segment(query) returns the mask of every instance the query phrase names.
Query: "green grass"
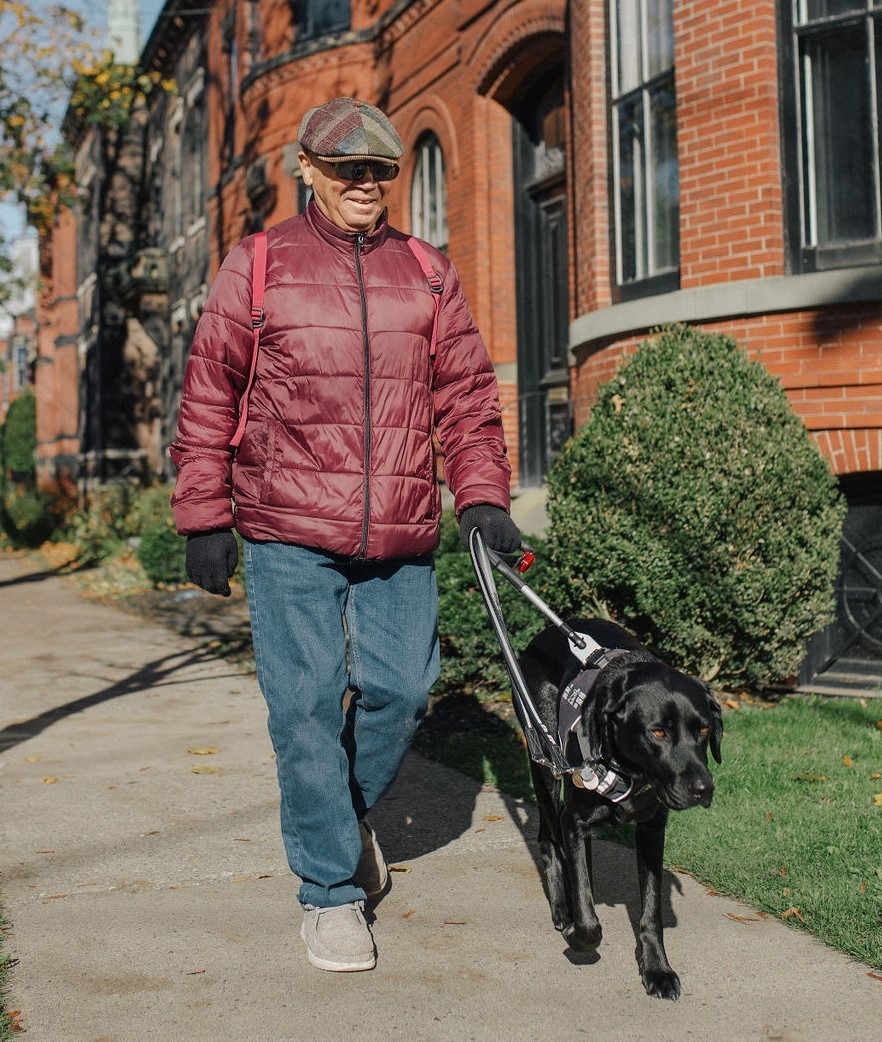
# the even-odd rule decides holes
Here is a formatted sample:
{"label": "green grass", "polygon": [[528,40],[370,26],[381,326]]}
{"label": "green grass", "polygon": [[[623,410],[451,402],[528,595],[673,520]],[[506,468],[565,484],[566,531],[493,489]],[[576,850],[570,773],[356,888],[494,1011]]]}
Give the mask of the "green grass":
{"label": "green grass", "polygon": [[[791,696],[776,704],[739,703],[739,709],[726,711],[722,765],[713,767],[717,788],[712,808],[670,815],[665,862],[688,871],[712,888],[778,918],[877,968],[882,968],[882,807],[875,804],[882,787],[882,751],[882,703]],[[514,795],[530,796],[526,754],[514,729],[467,696],[449,696],[436,702],[416,745],[420,751]]]}

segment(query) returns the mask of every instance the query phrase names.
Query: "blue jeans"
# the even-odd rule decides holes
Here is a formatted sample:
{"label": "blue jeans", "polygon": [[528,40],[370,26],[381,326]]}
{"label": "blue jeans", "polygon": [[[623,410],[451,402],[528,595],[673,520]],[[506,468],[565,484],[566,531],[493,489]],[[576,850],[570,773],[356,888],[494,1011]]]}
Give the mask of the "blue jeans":
{"label": "blue jeans", "polygon": [[[281,793],[281,830],[290,868],[301,880],[300,903],[327,908],[366,899],[352,879],[362,849],[358,822],[390,787],[426,710],[429,690],[438,677],[437,588],[432,556],[388,562],[357,561],[294,545],[244,541],[247,589],[258,678],[269,712],[268,721]],[[352,692],[346,714],[343,708],[347,688]]]}

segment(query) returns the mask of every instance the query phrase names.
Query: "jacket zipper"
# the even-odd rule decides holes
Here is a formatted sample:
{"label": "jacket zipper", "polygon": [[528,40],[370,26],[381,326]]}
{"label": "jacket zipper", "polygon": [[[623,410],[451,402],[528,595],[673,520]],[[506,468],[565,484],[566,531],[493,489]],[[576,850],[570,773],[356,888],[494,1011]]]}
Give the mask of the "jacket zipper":
{"label": "jacket zipper", "polygon": [[361,259],[361,252],[365,239],[364,233],[358,233],[356,237],[355,258],[361,309],[363,340],[364,384],[364,468],[363,491],[364,513],[361,544],[357,557],[364,558],[368,543],[370,508],[371,421],[371,413],[370,400],[371,396],[370,355],[367,324],[367,307]]}

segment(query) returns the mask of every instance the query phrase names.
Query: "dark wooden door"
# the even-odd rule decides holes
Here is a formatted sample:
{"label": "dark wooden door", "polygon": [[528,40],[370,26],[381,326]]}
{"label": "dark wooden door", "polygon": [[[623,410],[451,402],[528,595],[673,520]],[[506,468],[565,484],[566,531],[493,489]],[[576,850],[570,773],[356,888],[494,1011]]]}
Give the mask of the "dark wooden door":
{"label": "dark wooden door", "polygon": [[520,471],[520,484],[525,487],[540,485],[551,458],[571,433],[567,348],[569,311],[565,120],[563,72],[548,77],[516,106],[514,122],[515,207]]}

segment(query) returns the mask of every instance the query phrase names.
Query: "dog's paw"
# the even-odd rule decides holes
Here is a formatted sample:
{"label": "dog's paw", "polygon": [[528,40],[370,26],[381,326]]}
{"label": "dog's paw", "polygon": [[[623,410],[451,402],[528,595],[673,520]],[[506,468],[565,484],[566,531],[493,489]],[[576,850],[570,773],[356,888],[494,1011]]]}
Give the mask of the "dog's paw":
{"label": "dog's paw", "polygon": [[578,952],[592,952],[600,945],[602,938],[602,928],[599,922],[590,927],[571,925],[563,930],[563,936],[572,949]]}
{"label": "dog's paw", "polygon": [[677,974],[672,970],[644,970],[641,975],[646,993],[650,996],[675,1001],[679,998],[681,990],[680,980]]}

